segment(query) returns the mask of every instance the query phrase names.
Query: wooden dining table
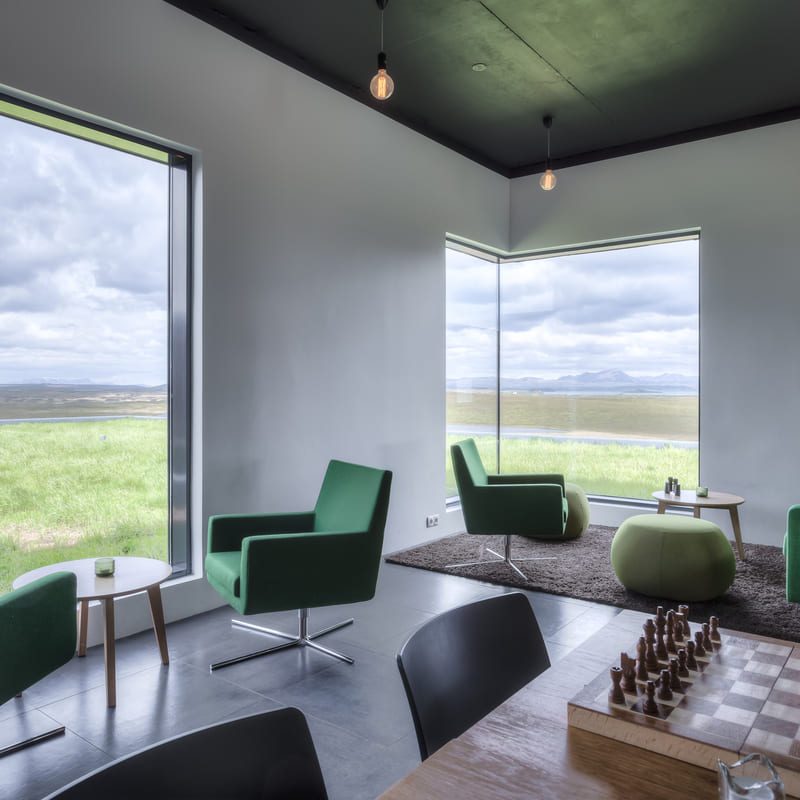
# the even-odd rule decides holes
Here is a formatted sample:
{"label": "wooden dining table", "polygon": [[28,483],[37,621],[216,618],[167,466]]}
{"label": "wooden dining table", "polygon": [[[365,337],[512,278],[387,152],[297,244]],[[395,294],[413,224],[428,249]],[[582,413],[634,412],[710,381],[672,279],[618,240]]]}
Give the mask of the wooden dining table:
{"label": "wooden dining table", "polygon": [[717,772],[567,725],[567,703],[605,669],[619,661],[620,651],[629,650],[640,634],[646,614],[626,610],[455,740],[449,742],[381,796],[382,800],[517,800],[532,798],[539,800],[679,800],[711,800],[718,797]]}

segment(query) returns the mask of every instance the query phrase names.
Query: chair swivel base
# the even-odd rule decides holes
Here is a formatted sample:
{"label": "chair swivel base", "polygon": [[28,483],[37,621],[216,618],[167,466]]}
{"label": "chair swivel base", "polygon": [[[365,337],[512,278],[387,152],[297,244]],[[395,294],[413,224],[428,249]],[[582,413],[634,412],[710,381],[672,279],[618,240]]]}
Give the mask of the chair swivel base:
{"label": "chair swivel base", "polygon": [[350,664],[355,663],[351,657],[325,647],[314,641],[320,637],[340,629],[353,623],[354,619],[348,619],[325,628],[312,634],[308,633],[309,608],[298,609],[298,631],[295,635],[240,620],[232,620],[232,626],[267,635],[288,640],[282,644],[210,664],[211,671],[266,655],[297,647],[309,647],[324,654]]}
{"label": "chair swivel base", "polygon": [[[472,561],[446,565],[445,568],[456,568],[460,567],[497,564],[499,562],[505,563],[522,578],[527,581],[528,578],[511,559],[511,535],[504,535],[504,556],[487,547],[486,551],[496,558],[489,560],[480,559]],[[527,557],[515,559],[517,562],[547,560],[557,560],[557,557]]]}

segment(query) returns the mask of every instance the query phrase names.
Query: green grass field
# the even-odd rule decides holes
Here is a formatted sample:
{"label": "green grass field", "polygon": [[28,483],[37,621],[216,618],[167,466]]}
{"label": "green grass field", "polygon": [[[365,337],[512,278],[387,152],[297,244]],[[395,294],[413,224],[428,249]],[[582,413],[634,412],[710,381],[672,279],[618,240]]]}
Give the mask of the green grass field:
{"label": "green grass field", "polygon": [[167,423],[165,419],[66,423],[23,423],[0,426],[0,591],[8,590],[14,577],[28,570],[57,561],[104,555],[138,555],[167,559],[168,502]]}

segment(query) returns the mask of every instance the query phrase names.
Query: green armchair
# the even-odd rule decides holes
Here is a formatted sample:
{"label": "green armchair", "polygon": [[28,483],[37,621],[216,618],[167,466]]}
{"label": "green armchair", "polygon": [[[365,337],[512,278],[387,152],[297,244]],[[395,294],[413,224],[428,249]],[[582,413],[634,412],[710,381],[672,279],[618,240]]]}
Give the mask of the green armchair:
{"label": "green armchair", "polygon": [[209,520],[206,571],[208,582],[239,614],[246,615],[298,609],[298,632],[289,634],[241,620],[232,620],[234,626],[284,639],[283,643],[256,652],[234,657],[211,665],[212,670],[292,647],[306,646],[349,663],[352,659],[320,645],[315,639],[354,622],[349,619],[312,634],[308,632],[309,608],[366,601],[374,596],[380,562],[392,474],[388,471],[332,460],[329,465],[313,511],[290,513],[212,516]]}
{"label": "green armchair", "polygon": [[784,552],[786,568],[786,597],[788,602],[800,603],[800,505],[794,505],[789,508],[787,515],[787,527],[784,540]]}
{"label": "green armchair", "polygon": [[[59,572],[39,579],[21,588],[0,597],[0,705],[10,700],[70,660],[75,654],[77,632],[76,611],[76,578],[73,573]],[[64,732],[64,726],[58,726],[28,739],[7,746],[0,750],[0,756],[19,750],[27,746]]]}
{"label": "green armchair", "polygon": [[[533,538],[564,539],[568,511],[563,474],[513,475],[487,475],[473,438],[452,444],[451,453],[456,481],[467,533],[479,535],[501,535],[505,537],[503,555],[486,548],[491,555],[505,563],[523,578],[528,578],[511,559],[511,535],[518,535]],[[453,568],[494,562],[479,560],[449,565]],[[537,557],[516,560],[551,560]]]}

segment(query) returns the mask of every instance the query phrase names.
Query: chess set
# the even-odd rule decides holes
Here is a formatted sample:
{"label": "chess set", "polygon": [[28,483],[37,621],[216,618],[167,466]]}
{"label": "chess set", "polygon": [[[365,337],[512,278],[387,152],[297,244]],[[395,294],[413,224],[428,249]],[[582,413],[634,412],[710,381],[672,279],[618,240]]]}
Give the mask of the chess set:
{"label": "chess set", "polygon": [[718,758],[729,763],[748,753],[757,752],[769,756],[782,775],[788,795],[800,796],[800,645],[746,634],[721,631],[716,617],[700,625],[689,622],[689,607],[680,605],[677,611],[658,608],[655,618],[646,620],[633,657],[627,652],[621,653],[620,663],[603,672],[568,703],[568,724],[715,771]]}

